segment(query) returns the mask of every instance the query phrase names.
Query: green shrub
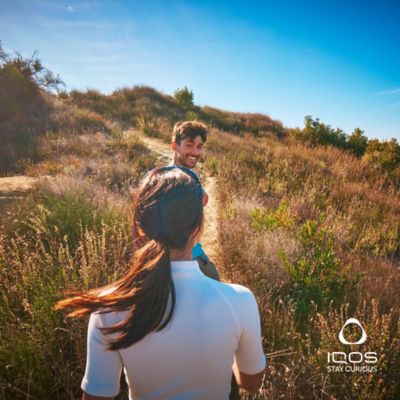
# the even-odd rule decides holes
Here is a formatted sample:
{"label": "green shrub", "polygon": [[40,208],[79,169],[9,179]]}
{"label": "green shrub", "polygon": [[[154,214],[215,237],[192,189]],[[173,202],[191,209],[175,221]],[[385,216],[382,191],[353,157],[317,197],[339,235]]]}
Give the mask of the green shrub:
{"label": "green shrub", "polygon": [[309,144],[313,146],[318,145],[332,145],[343,149],[347,149],[347,136],[340,128],[334,129],[328,125],[320,122],[319,118],[314,119],[309,115],[305,117],[304,123],[305,125],[303,129],[296,128],[291,131],[291,136],[298,140]]}
{"label": "green shrub", "polygon": [[59,299],[62,291],[71,287],[85,290],[107,284],[123,274],[129,264],[130,240],[129,219],[125,213],[110,207],[101,207],[88,196],[82,196],[78,193],[39,199],[32,204],[31,216],[24,229],[9,231],[7,235],[0,235],[0,397],[6,399],[77,399],[81,397],[80,383],[83,376],[86,356],[85,348],[87,320],[66,320],[63,314],[54,310],[54,303]]}
{"label": "green shrub", "polygon": [[178,89],[174,92],[174,98],[177,104],[183,108],[185,109],[189,109],[194,106],[193,101],[193,91],[188,89],[185,85],[185,87]]}
{"label": "green shrub", "polygon": [[24,220],[19,220],[15,229],[16,233],[29,237],[41,240],[48,251],[57,248],[60,242],[65,242],[71,250],[76,249],[79,245],[81,238],[85,231],[101,232],[104,226],[112,226],[120,222],[118,214],[115,210],[104,203],[95,199],[96,193],[91,191],[97,189],[89,187],[78,187],[74,192],[66,191],[58,194],[52,193],[38,193],[34,195],[36,197],[27,200],[29,211]]}
{"label": "green shrub", "polygon": [[289,213],[288,206],[289,204],[287,200],[282,200],[277,209],[271,208],[267,209],[263,208],[255,208],[252,212],[252,227],[257,231],[268,230],[272,230],[279,227],[290,228],[294,226],[295,220],[293,216]]}
{"label": "green shrub", "polygon": [[200,118],[199,114],[196,112],[192,110],[190,110],[186,112],[185,117],[186,120],[199,120]]}
{"label": "green shrub", "polygon": [[358,157],[360,157],[364,154],[368,144],[368,138],[362,134],[364,133],[361,129],[357,128],[356,128],[353,132],[348,138],[347,143],[348,141],[348,149],[352,152]]}
{"label": "green shrub", "polygon": [[369,141],[365,151],[366,157],[373,160],[378,163],[382,166],[385,171],[390,171],[400,166],[400,146],[395,138],[393,138],[389,141],[385,141],[381,142],[375,139]]}
{"label": "green shrub", "polygon": [[286,292],[296,303],[296,309],[299,320],[303,321],[311,312],[314,304],[318,311],[326,310],[331,303],[335,305],[343,304],[347,292],[353,289],[357,281],[357,277],[352,277],[349,272],[350,266],[341,267],[340,260],[335,256],[334,249],[334,241],[332,233],[327,229],[320,227],[321,221],[307,220],[300,228],[298,232],[297,237],[303,248],[302,254],[296,262],[291,262],[282,248],[279,252],[279,255],[292,281],[283,288],[283,292]]}

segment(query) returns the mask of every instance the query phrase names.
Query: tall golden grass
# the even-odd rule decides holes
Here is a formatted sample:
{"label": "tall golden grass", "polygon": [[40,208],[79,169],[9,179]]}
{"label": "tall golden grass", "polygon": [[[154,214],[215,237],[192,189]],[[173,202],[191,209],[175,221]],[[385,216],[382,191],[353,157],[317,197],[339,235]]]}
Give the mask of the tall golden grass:
{"label": "tall golden grass", "polygon": [[[236,135],[213,128],[207,143],[208,153],[203,166],[218,179],[220,268],[228,280],[246,285],[256,293],[262,320],[264,346],[269,362],[259,399],[396,399],[400,397],[400,327],[399,323],[400,305],[399,284],[400,232],[399,191],[379,167],[331,147],[309,148],[294,141],[266,134],[259,137],[242,132]],[[144,145],[139,136],[115,131],[90,134],[84,130],[74,134],[62,134],[62,117],[58,127],[41,136],[37,148],[41,158],[24,166],[31,175],[58,175],[54,180],[41,183],[24,201],[8,208],[0,237],[0,397],[7,399],[78,399],[85,360],[86,321],[70,321],[52,309],[62,290],[71,287],[86,289],[108,283],[128,269],[132,242],[130,222],[130,200],[140,177],[158,162],[153,152]],[[368,335],[367,342],[353,350],[376,351],[378,355],[378,371],[369,373],[327,372],[327,353],[349,349],[338,341],[337,335],[347,317],[358,317]],[[143,133],[169,141],[173,122],[161,114],[142,114],[135,122]],[[95,104],[110,107],[101,96],[93,93]],[[125,399],[127,395],[124,390],[117,399]],[[156,93],[143,91],[149,99]],[[117,94],[130,97],[130,90]],[[333,290],[343,284],[342,290]]]}
{"label": "tall golden grass", "polygon": [[[235,137],[215,129],[210,136],[209,153],[206,164],[210,172],[218,178],[220,210],[219,219],[222,266],[227,279],[245,284],[256,293],[263,325],[264,344],[269,362],[262,390],[256,399],[395,399],[400,397],[400,337],[399,256],[400,234],[399,191],[378,167],[355,158],[333,147],[310,148],[290,140],[281,141],[270,137],[262,139]],[[328,372],[327,354],[334,351],[375,351],[378,355],[378,372]],[[348,317],[358,318],[369,335],[365,345],[347,347],[339,342],[338,334]],[[332,275],[331,271],[334,266],[344,273],[343,277],[348,283],[342,291],[329,290],[319,293],[327,282],[315,285],[317,271],[337,286],[338,272]],[[309,302],[306,318],[299,318],[299,308],[307,297]],[[319,227],[304,237],[304,226],[312,226],[320,220]],[[283,251],[288,262],[280,257]],[[295,269],[290,272],[288,264]],[[314,273],[309,273],[312,266]]]}
{"label": "tall golden grass", "polygon": [[[140,178],[153,165],[156,159],[153,153],[143,145],[139,137],[131,136],[108,137],[92,135],[69,136],[45,135],[40,142],[40,149],[50,163],[60,168],[57,176],[51,179],[40,180],[35,189],[23,200],[3,209],[0,241],[0,399],[81,399],[80,384],[84,370],[87,321],[76,321],[64,318],[62,314],[54,311],[54,304],[61,296],[63,291],[70,288],[87,289],[105,285],[121,276],[129,267],[132,246],[131,223],[131,199]],[[30,167],[36,169],[36,175],[46,172],[42,162]],[[68,170],[67,157],[74,157],[76,164],[75,168]],[[117,399],[128,399],[127,391],[123,390]]]}

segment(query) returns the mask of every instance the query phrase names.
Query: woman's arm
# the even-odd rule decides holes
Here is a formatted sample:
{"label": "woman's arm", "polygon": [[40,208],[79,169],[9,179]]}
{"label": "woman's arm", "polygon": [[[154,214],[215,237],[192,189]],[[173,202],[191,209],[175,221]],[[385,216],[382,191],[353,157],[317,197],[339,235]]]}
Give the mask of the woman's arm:
{"label": "woman's arm", "polygon": [[262,384],[265,369],[260,372],[256,374],[247,374],[240,372],[235,363],[232,369],[239,387],[245,389],[245,390],[254,394],[258,392]]}
{"label": "woman's arm", "polygon": [[257,303],[253,293],[248,288],[241,287],[241,301],[237,309],[239,319],[242,329],[239,345],[235,353],[233,368],[234,374],[240,387],[252,393],[257,393],[261,386],[266,366],[266,359],[262,345],[261,328],[261,322]]}
{"label": "woman's arm", "polygon": [[97,312],[91,314],[89,321],[87,347],[87,357],[85,374],[82,381],[81,388],[83,391],[83,400],[108,400],[113,399],[118,394],[120,386],[120,379],[123,365],[122,360],[118,351],[112,351],[108,349],[109,343],[108,339],[101,331],[102,327],[111,325],[111,321],[106,322],[107,318],[111,318],[111,314],[102,314]]}

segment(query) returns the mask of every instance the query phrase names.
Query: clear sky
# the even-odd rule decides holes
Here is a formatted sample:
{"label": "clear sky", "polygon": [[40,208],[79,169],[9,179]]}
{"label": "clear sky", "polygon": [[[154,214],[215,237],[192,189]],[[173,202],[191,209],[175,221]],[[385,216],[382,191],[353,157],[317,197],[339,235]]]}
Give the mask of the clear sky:
{"label": "clear sky", "polygon": [[27,57],[36,49],[42,61],[52,71],[60,74],[68,89],[95,88],[107,94],[118,88],[141,84],[151,86],[164,93],[171,94],[178,88],[186,86],[193,90],[195,103],[233,111],[265,113],[282,121],[286,127],[303,126],[304,115],[309,115],[348,133],[359,126],[369,138],[388,139],[395,136],[400,142],[400,2],[396,0],[274,1],[160,1],[133,0],[129,1],[0,0],[0,38],[6,51],[17,50]]}

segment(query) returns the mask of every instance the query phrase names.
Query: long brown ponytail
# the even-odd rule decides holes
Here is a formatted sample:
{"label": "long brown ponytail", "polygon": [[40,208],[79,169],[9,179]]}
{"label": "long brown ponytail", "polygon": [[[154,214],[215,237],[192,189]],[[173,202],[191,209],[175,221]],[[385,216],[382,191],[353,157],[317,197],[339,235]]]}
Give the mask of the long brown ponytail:
{"label": "long brown ponytail", "polygon": [[128,317],[117,325],[101,329],[107,334],[119,333],[116,338],[109,340],[109,350],[115,350],[128,347],[140,340],[149,333],[163,329],[172,318],[175,304],[175,291],[172,278],[169,252],[170,248],[182,249],[186,247],[189,237],[196,229],[200,229],[203,216],[202,199],[202,189],[197,177],[192,171],[182,167],[171,166],[153,170],[144,178],[135,198],[133,210],[134,216],[134,228],[136,239],[140,244],[140,248],[133,254],[131,271],[122,278],[110,285],[87,292],[68,292],[71,297],[56,303],[56,309],[70,309],[68,316],[79,317],[98,311],[102,313],[117,311],[129,311]]}

